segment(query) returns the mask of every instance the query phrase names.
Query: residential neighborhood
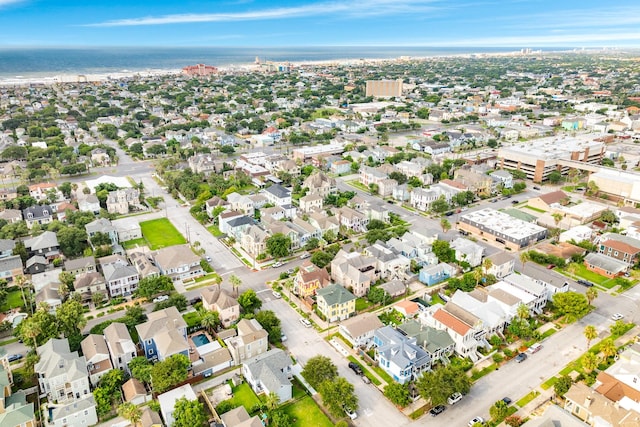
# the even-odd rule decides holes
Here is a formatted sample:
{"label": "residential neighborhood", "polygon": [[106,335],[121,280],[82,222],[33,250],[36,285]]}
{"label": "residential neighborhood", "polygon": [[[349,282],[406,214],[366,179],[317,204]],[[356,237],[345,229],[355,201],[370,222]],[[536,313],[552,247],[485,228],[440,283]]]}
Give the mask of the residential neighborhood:
{"label": "residential neighborhood", "polygon": [[508,55],[392,60],[372,63],[260,65],[250,70],[197,65],[179,72],[100,81],[0,86],[0,313],[0,427],[181,426],[189,413],[198,425],[247,426],[530,425],[634,426],[640,423],[638,283],[640,279],[640,91],[637,69],[621,58],[575,53],[516,54]]}

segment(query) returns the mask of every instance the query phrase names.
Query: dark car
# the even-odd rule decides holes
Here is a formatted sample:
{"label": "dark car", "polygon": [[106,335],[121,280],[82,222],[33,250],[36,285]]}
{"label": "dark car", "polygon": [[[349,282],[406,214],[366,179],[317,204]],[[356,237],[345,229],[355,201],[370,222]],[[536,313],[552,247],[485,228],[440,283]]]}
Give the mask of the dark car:
{"label": "dark car", "polygon": [[533,189],[536,190],[540,190],[540,187],[538,186],[533,186]]}
{"label": "dark car", "polygon": [[355,374],[360,376],[364,374],[363,373],[361,366],[354,362],[349,362],[349,364],[348,365],[350,369],[352,369]]}
{"label": "dark car", "polygon": [[555,268],[557,266],[553,264],[549,264],[547,267],[547,269],[549,269],[550,270]]}
{"label": "dark car", "polygon": [[526,360],[527,359],[527,355],[524,353],[520,353],[515,357],[515,361],[518,363],[520,363]]}
{"label": "dark car", "polygon": [[429,411],[429,412],[432,417],[434,417],[440,414],[445,411],[446,407],[443,405],[439,405],[434,407]]}
{"label": "dark car", "polygon": [[454,213],[453,211],[449,211],[445,213],[445,217],[446,216],[448,217],[453,215]]}
{"label": "dark car", "polygon": [[590,282],[586,280],[580,279],[576,282],[582,285],[587,287],[591,287],[594,286],[593,283]]}
{"label": "dark car", "polygon": [[512,403],[512,399],[508,397],[504,397],[502,400],[506,405],[510,405]]}
{"label": "dark car", "polygon": [[519,201],[517,200],[512,200],[511,203],[514,204],[514,205],[519,203]]}
{"label": "dark car", "polygon": [[8,361],[11,362],[13,362],[22,359],[23,356],[20,354],[13,354],[8,356]]}

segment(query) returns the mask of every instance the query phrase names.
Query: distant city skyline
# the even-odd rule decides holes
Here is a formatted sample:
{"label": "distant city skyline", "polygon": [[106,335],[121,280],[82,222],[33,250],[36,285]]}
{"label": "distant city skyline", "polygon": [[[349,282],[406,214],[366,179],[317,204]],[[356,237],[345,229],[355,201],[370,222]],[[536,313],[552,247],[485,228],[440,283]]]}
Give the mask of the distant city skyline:
{"label": "distant city skyline", "polygon": [[509,0],[464,1],[452,0],[328,0],[306,1],[229,0],[213,1],[181,0],[94,1],[0,0],[0,47],[182,46],[383,46],[484,47],[640,47],[640,5],[637,1],[623,0],[613,4],[593,1]]}

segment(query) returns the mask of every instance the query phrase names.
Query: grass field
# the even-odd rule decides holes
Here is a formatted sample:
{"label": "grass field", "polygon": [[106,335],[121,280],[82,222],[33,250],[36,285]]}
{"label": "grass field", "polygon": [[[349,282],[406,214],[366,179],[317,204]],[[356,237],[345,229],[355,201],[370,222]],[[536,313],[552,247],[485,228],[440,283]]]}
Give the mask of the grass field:
{"label": "grass field", "polygon": [[318,407],[315,402],[311,397],[307,396],[297,401],[283,406],[281,409],[293,419],[292,427],[331,427],[334,425]]}
{"label": "grass field", "polygon": [[22,307],[24,306],[20,290],[19,289],[8,292],[6,300],[4,304],[0,308],[0,312],[6,312],[14,308]]}
{"label": "grass field", "polygon": [[233,396],[230,400],[233,402],[236,407],[240,406],[244,406],[249,413],[255,406],[260,405],[260,401],[249,385],[246,383],[242,383],[237,387],[233,389]]}
{"label": "grass field", "polygon": [[162,248],[186,243],[186,239],[180,233],[171,223],[167,218],[160,218],[154,220],[146,221],[140,223],[142,234],[149,244],[150,249],[154,250]]}
{"label": "grass field", "polygon": [[126,250],[131,249],[138,247],[146,246],[147,244],[146,240],[143,238],[138,238],[140,239],[135,239],[127,241],[122,243],[122,245]]}
{"label": "grass field", "polygon": [[588,270],[585,265],[577,263],[571,263],[571,268],[575,275],[594,283],[600,285],[607,287],[606,284],[607,282],[611,281],[611,279]]}

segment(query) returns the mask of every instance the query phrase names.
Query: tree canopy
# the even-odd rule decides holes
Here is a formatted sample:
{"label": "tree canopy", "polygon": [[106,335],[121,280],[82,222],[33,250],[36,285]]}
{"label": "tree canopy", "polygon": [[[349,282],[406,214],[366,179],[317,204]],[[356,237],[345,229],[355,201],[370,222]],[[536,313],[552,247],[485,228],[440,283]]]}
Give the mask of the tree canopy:
{"label": "tree canopy", "polygon": [[302,372],[303,376],[312,387],[317,388],[324,382],[334,380],[338,375],[337,367],[333,363],[328,357],[318,355],[309,359]]}

